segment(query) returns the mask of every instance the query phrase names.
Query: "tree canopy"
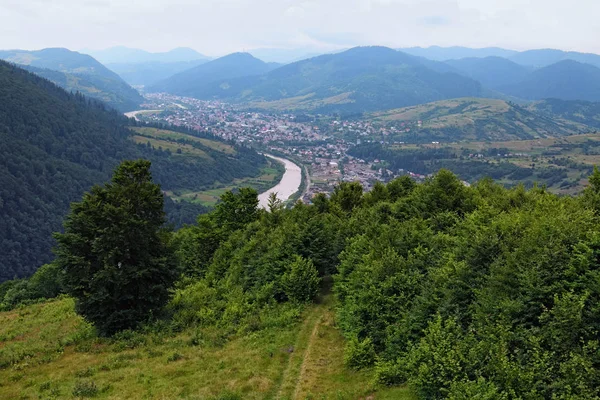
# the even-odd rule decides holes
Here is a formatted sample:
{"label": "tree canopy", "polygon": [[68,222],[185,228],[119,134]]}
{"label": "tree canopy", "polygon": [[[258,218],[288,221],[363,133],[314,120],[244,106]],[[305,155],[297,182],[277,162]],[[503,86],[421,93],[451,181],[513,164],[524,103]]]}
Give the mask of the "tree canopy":
{"label": "tree canopy", "polygon": [[54,235],[58,243],[56,263],[62,270],[66,292],[76,298],[76,310],[93,323],[103,333],[108,334],[135,327],[164,305],[168,297],[168,290],[176,277],[168,233],[162,228],[166,220],[163,208],[163,197],[159,186],[153,183],[150,172],[150,161],[124,161],[116,170],[111,182],[103,187],[95,186],[78,202],[72,204],[71,211],[65,221],[65,232]]}

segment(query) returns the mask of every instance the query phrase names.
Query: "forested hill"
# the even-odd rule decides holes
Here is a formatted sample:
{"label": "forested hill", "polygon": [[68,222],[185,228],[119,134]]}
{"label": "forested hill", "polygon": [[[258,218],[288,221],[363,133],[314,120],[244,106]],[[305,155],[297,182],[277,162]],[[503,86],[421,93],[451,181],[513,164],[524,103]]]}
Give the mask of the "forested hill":
{"label": "forested hill", "polygon": [[[210,149],[203,150],[210,157],[196,160],[175,157],[170,152],[144,145],[137,145],[131,139],[132,133],[127,127],[129,120],[116,111],[108,109],[105,105],[76,94],[69,94],[50,82],[11,64],[0,61],[0,281],[30,274],[38,267],[51,259],[52,232],[60,230],[62,219],[67,212],[71,202],[80,198],[82,193],[94,184],[106,181],[119,161],[124,159],[145,158],[152,160],[154,180],[162,184],[163,190],[187,189],[200,189],[217,181],[228,182],[239,177],[259,175],[259,167],[264,166],[265,158],[250,150],[240,148],[233,157]],[[167,207],[173,222],[191,222],[202,209],[199,205],[190,208],[168,202]]]}
{"label": "forested hill", "polygon": [[115,73],[107,68],[89,55],[82,54],[61,48],[50,48],[36,51],[13,50],[5,51],[0,51],[0,59],[18,64],[40,76],[50,80],[66,90],[75,92],[79,91],[87,96],[100,100],[122,112],[136,110],[143,101],[142,96]]}

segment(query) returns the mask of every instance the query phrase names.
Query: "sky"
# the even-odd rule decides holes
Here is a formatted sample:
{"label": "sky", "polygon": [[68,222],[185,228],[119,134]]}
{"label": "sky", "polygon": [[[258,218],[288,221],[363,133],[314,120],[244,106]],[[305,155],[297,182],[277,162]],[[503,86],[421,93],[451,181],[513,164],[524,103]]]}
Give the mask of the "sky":
{"label": "sky", "polygon": [[264,48],[306,49],[310,51],[327,51],[362,45],[382,45],[396,48],[429,45],[480,47],[495,46],[518,50],[537,48],[556,48],[566,50],[600,53],[600,0],[305,0],[0,0],[0,49],[37,49],[49,47],[65,47],[72,50],[91,49],[97,50],[119,45],[154,51],[164,51],[177,47],[190,47],[208,56],[219,56],[233,52]]}

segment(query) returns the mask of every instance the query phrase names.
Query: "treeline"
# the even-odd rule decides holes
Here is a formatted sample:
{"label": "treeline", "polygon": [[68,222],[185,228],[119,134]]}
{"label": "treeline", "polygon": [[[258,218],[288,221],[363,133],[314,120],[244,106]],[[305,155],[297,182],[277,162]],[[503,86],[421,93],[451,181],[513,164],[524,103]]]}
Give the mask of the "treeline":
{"label": "treeline", "polygon": [[[204,162],[179,159],[168,152],[136,145],[130,139],[132,133],[127,126],[130,120],[101,103],[78,94],[70,94],[48,81],[8,63],[0,62],[0,281],[31,275],[38,267],[52,260],[52,233],[59,230],[70,203],[76,200],[94,184],[107,180],[115,166],[123,159],[146,158],[153,162],[153,175],[164,190],[185,189],[200,190],[217,181],[227,182],[239,177],[257,176],[266,159],[249,148],[239,148],[234,156],[225,155],[208,148],[212,159]],[[194,222],[197,214],[208,211],[205,207],[188,203],[175,203],[167,200],[168,220],[177,226]]]}

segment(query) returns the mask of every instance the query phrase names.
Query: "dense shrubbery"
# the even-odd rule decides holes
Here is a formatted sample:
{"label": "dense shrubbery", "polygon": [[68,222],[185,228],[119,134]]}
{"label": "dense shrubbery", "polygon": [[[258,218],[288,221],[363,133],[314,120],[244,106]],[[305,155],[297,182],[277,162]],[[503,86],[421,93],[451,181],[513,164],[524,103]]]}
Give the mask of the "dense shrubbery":
{"label": "dense shrubbery", "polygon": [[[334,291],[338,300],[338,323],[348,340],[345,360],[350,369],[373,368],[377,382],[388,385],[409,384],[422,398],[483,399],[535,398],[596,399],[600,380],[597,335],[598,331],[600,288],[600,234],[596,209],[600,210],[600,172],[590,178],[591,185],[580,198],[559,197],[539,188],[527,191],[522,187],[507,189],[487,179],[467,188],[452,174],[443,170],[420,186],[405,178],[377,187],[370,193],[362,195],[354,184],[342,184],[330,200],[320,195],[312,206],[296,205],[293,209],[257,214],[254,220],[226,237],[195,275],[204,277],[177,290],[171,304],[175,320],[182,325],[217,326],[230,332],[243,332],[277,324],[272,317],[280,315],[279,323],[290,323],[298,312],[287,285],[293,281],[303,282],[307,279],[289,279],[291,272],[300,265],[319,265],[320,276],[334,272]],[[309,237],[314,239],[307,249],[302,242]],[[178,243],[193,249],[184,239]]]}
{"label": "dense shrubbery", "polygon": [[[180,229],[172,238],[181,278],[175,285],[166,312],[170,319],[155,329],[192,330],[191,343],[223,342],[227,336],[289,325],[299,318],[304,303],[317,300],[322,277],[334,275],[333,291],[337,299],[337,324],[347,339],[345,359],[349,369],[371,369],[377,382],[386,385],[409,384],[422,398],[481,399],[587,399],[600,397],[600,360],[597,336],[600,328],[600,229],[600,172],[596,170],[590,178],[590,186],[580,197],[558,197],[539,187],[528,191],[521,186],[509,190],[486,179],[468,188],[452,173],[442,170],[419,186],[406,177],[375,186],[371,193],[363,194],[358,184],[342,183],[331,197],[317,196],[310,207],[300,203],[287,210],[273,203],[271,213],[257,209],[257,193],[251,189],[226,194],[214,212],[199,217],[197,224]],[[0,295],[5,297],[24,282],[0,286]]]}

